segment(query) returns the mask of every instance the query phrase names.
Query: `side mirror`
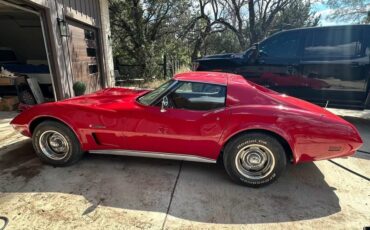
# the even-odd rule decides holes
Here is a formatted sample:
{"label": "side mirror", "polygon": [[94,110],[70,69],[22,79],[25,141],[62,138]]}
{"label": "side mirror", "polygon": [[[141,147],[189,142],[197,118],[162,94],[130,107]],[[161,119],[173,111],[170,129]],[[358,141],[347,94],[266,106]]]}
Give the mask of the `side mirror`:
{"label": "side mirror", "polygon": [[162,98],[161,109],[160,111],[162,112],[166,112],[167,111],[166,108],[168,108],[168,100],[167,96],[165,96]]}
{"label": "side mirror", "polygon": [[266,57],[269,55],[263,50],[259,50],[259,57]]}

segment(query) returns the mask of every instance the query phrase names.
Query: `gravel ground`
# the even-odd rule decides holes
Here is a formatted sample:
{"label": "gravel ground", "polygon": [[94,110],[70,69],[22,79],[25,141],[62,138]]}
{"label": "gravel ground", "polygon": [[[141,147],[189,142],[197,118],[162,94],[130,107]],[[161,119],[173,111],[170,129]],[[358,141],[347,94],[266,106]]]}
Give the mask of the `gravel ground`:
{"label": "gravel ground", "polygon": [[[129,157],[86,155],[81,161],[71,167],[57,168],[41,164],[34,152],[30,140],[14,133],[8,123],[15,113],[0,113],[0,216],[8,217],[9,223],[6,229],[138,229],[277,229],[361,229],[365,226],[370,226],[370,178],[369,154],[359,153],[347,159],[339,159],[289,166],[284,174],[275,184],[259,189],[253,189],[237,185],[231,182],[223,169],[218,165]],[[370,151],[370,120],[346,117],[358,127],[365,142],[362,151]]]}

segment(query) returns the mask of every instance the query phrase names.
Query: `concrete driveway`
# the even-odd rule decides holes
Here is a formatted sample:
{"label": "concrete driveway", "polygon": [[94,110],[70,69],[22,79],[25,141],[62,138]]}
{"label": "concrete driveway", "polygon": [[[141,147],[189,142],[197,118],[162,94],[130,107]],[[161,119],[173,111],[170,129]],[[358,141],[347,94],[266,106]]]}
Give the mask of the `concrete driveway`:
{"label": "concrete driveway", "polygon": [[[295,229],[299,228],[312,229],[361,229],[365,226],[370,226],[370,165],[370,154],[361,152],[347,159],[339,159],[289,166],[285,173],[275,184],[259,189],[253,189],[237,185],[230,181],[225,171],[218,165],[129,157],[87,155],[76,165],[65,168],[59,168],[43,165],[36,157],[29,139],[25,139],[15,134],[9,134],[6,138],[0,135],[1,143],[13,143],[0,149],[0,215],[9,218],[9,223],[6,229],[244,229]],[[354,118],[347,118],[359,128],[365,143],[362,150],[370,152],[370,120]],[[4,114],[0,128],[0,133],[9,132],[9,127],[4,124],[12,117],[11,113],[7,119]]]}

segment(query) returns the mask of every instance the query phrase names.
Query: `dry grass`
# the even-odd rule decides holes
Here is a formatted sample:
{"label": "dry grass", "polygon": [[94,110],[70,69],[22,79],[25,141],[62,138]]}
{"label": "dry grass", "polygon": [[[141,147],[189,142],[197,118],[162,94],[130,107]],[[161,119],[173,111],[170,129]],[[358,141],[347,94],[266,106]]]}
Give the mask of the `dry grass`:
{"label": "dry grass", "polygon": [[178,70],[174,73],[176,74],[183,73],[183,72],[187,72],[191,71],[190,67],[188,66],[183,66],[185,65],[181,66],[179,67],[181,68],[177,69]]}
{"label": "dry grass", "polygon": [[155,79],[151,81],[146,82],[140,87],[145,88],[154,89],[158,87],[167,81],[169,79],[165,79],[161,78],[162,79]]}
{"label": "dry grass", "polygon": [[[152,80],[144,82],[132,82],[124,84],[123,87],[128,87],[143,88],[154,89],[158,87],[170,79],[165,79],[161,77],[159,78],[153,78]],[[174,73],[177,74],[191,71],[191,69],[187,66],[182,66]]]}

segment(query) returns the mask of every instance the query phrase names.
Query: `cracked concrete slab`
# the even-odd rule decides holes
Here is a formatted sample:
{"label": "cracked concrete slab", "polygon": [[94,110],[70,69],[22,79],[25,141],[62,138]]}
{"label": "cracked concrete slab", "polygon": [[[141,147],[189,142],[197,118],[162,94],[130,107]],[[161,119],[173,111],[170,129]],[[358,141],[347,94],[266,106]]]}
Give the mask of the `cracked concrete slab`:
{"label": "cracked concrete slab", "polygon": [[[132,229],[177,229],[301,229],[324,229],[328,228],[349,229],[360,229],[370,225],[368,212],[370,204],[369,182],[327,161],[290,166],[279,180],[270,186],[258,189],[252,189],[234,184],[219,165],[183,162],[180,172],[180,162],[175,161],[129,157],[87,155],[79,162],[71,167],[57,168],[42,164],[35,155],[30,139],[22,139],[0,149],[0,216],[9,217],[8,229]],[[358,154],[346,159],[335,159],[334,161],[357,172],[369,177],[369,166],[370,154]],[[359,128],[365,143],[369,143],[367,136],[370,132],[366,127],[369,121],[350,120]],[[0,130],[12,128],[4,125]],[[171,195],[174,190],[170,208]]]}
{"label": "cracked concrete slab", "polygon": [[166,224],[166,229],[218,229],[231,228],[240,229],[244,228],[263,229],[267,228],[278,229],[298,229],[304,227],[310,229],[345,228],[349,229],[362,227],[368,225],[369,219],[367,213],[370,207],[370,194],[368,190],[369,182],[347,172],[326,161],[290,166],[284,175],[275,183],[269,186],[258,189],[254,189],[236,185],[229,181],[226,174],[215,165],[204,166],[199,164],[185,163],[175,192],[174,198]]}
{"label": "cracked concrete slab", "polygon": [[0,153],[0,185],[0,214],[9,218],[9,228],[21,228],[50,229],[50,227],[68,229],[83,229],[87,228],[102,229],[108,228],[125,229],[160,229],[163,223],[179,167],[179,162],[171,161],[122,157],[87,155],[78,164],[65,168],[56,168],[42,164],[33,152],[31,142],[27,140],[20,144],[19,151],[14,152],[12,148]]}
{"label": "cracked concrete slab", "polygon": [[0,111],[0,148],[5,148],[12,144],[12,143],[16,143],[19,141],[27,139],[27,138],[15,131],[9,124],[12,119],[19,113],[15,112],[6,112],[2,111],[1,113]]}

